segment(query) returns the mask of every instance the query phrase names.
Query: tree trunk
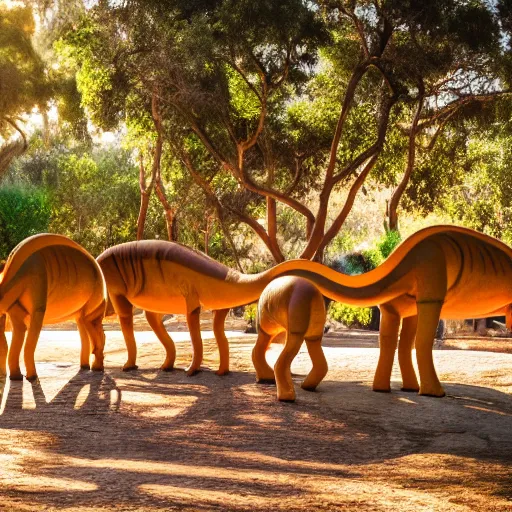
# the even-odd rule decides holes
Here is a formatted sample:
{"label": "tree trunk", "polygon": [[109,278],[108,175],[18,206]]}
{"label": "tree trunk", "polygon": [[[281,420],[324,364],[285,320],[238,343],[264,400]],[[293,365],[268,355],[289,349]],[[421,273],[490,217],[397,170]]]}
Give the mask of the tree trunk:
{"label": "tree trunk", "polygon": [[160,176],[160,171],[157,174],[155,185],[155,191],[162,205],[164,212],[166,222],[167,234],[169,240],[174,241],[176,240],[174,231],[173,226],[175,226],[174,219],[175,215],[175,211],[171,206],[167,198]]}
{"label": "tree trunk", "polygon": [[144,236],[144,231],[150,197],[153,189],[156,176],[156,171],[155,166],[153,166],[149,184],[146,184],[145,169],[143,163],[143,156],[140,154],[139,175],[139,183],[141,195],[141,200],[138,219],[137,222],[137,240],[142,240]]}
{"label": "tree trunk", "polygon": [[137,240],[142,240],[144,236],[144,232],[145,224],[149,202],[150,196],[150,192],[142,191],[141,189],[141,200],[138,219],[137,222]]}
{"label": "tree trunk", "polygon": [[409,182],[414,169],[416,153],[416,136],[418,132],[418,124],[423,106],[424,96],[424,89],[423,84],[420,84],[419,90],[420,90],[417,109],[412,121],[409,135],[408,156],[406,168],[401,181],[393,193],[388,205],[387,211],[388,215],[388,224],[387,229],[390,231],[398,231],[398,220],[397,209],[401,198]]}
{"label": "tree trunk", "polygon": [[20,128],[15,121],[8,118],[3,119],[9,124],[21,135],[21,139],[15,139],[4,144],[0,149],[0,179],[7,170],[12,161],[16,158],[24,154],[28,147],[28,141],[26,135]]}
{"label": "tree trunk", "polygon": [[158,102],[158,91],[154,90],[152,98],[152,116],[157,134],[157,139],[154,153],[153,168],[155,179],[155,190],[164,210],[164,213],[166,222],[167,234],[169,241],[174,241],[175,237],[173,228],[175,212],[168,199],[161,178],[161,159],[163,147],[163,141],[162,124]]}

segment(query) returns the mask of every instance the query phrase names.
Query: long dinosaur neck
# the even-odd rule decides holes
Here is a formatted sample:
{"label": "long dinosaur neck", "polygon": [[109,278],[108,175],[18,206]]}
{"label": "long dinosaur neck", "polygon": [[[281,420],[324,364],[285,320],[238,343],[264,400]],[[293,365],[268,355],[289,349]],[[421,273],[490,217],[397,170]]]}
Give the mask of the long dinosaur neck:
{"label": "long dinosaur neck", "polygon": [[232,272],[227,276],[226,281],[237,284],[236,297],[232,297],[240,304],[246,304],[257,300],[265,287],[274,279],[281,276],[301,276],[315,283],[324,295],[334,300],[348,304],[360,306],[370,306],[387,297],[389,285],[396,279],[396,270],[392,269],[389,273],[380,272],[373,275],[373,282],[368,282],[367,275],[351,276],[339,273],[321,264],[305,260],[290,260],[261,273],[252,275],[243,274]]}
{"label": "long dinosaur neck", "polygon": [[271,280],[279,276],[292,275],[303,277],[308,279],[316,284],[325,296],[337,301],[357,306],[369,306],[384,302],[394,297],[397,293],[389,288],[401,276],[406,269],[402,263],[405,257],[414,247],[427,238],[437,234],[452,232],[470,235],[494,246],[508,254],[512,257],[512,249],[497,239],[470,229],[451,225],[439,225],[425,228],[415,233],[408,238],[380,265],[372,271],[360,275],[352,276],[339,273],[321,264],[305,260],[291,260],[282,263],[265,272],[253,275],[247,275],[239,274],[239,282],[252,291],[253,296],[252,300],[256,300],[263,289]]}

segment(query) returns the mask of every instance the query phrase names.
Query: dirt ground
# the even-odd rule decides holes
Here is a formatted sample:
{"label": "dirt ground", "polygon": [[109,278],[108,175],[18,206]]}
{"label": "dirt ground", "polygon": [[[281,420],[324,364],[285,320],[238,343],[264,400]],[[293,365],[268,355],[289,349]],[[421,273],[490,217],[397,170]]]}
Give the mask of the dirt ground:
{"label": "dirt ground", "polygon": [[[436,347],[434,358],[448,396],[438,399],[401,392],[398,368],[394,369],[392,394],[372,393],[371,383],[378,355],[377,333],[350,331],[325,335],[324,349],[331,369],[316,393],[305,392],[298,386],[311,365],[304,347],[292,366],[297,386],[296,403],[278,403],[273,385],[256,385],[250,355],[256,336],[230,330],[231,373],[223,378],[214,374],[219,359],[207,320],[203,326],[205,342],[204,370],[194,377],[187,377],[183,370],[192,357],[185,325],[170,322],[168,326],[178,348],[177,369],[167,374],[157,370],[165,355],[153,333],[146,330],[141,320],[137,334],[139,371],[124,373],[119,369],[127,356],[121,334],[113,324],[107,332],[105,373],[79,372],[79,336],[75,330],[44,330],[36,354],[39,382],[0,382],[0,511],[126,511],[328,511],[347,510],[378,511],[512,511],[512,340],[448,340]],[[274,344],[268,354],[270,364],[276,359],[282,346]],[[228,327],[241,327],[235,322]]]}

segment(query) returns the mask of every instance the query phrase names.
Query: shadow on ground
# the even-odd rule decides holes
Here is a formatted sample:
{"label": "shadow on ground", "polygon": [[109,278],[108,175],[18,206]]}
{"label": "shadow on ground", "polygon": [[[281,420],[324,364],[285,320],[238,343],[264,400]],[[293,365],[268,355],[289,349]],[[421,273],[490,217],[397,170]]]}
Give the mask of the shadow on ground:
{"label": "shadow on ground", "polygon": [[253,372],[236,371],[222,378],[207,370],[190,379],[180,370],[169,373],[143,369],[129,374],[109,368],[106,373],[80,372],[75,374],[72,366],[58,388],[55,378],[33,382],[8,382],[2,384],[4,409],[0,417],[0,491],[8,510],[70,509],[267,511],[274,510],[468,510],[509,510],[511,494],[510,463],[512,459],[512,396],[489,388],[456,384],[446,384],[447,398],[436,399],[400,392],[381,394],[371,392],[368,382],[325,380],[316,394],[299,390],[297,403],[277,403],[273,386],[255,385]]}

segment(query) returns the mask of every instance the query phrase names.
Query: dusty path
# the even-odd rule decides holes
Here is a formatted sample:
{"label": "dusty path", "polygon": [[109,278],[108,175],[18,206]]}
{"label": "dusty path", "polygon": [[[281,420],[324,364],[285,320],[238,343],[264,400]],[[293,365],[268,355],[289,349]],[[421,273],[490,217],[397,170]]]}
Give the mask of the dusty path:
{"label": "dusty path", "polygon": [[[137,332],[140,370],[127,374],[119,370],[126,356],[120,332],[107,332],[106,373],[78,372],[78,334],[72,331],[45,331],[36,352],[40,382],[5,383],[0,409],[0,511],[133,510],[310,511],[363,510],[380,511],[512,511],[512,354],[453,350],[435,350],[436,364],[449,396],[441,400],[399,392],[399,376],[395,369],[392,394],[372,393],[371,382],[378,354],[375,335],[358,334],[351,337],[327,336],[324,344],[331,371],[315,394],[298,389],[296,404],[277,403],[274,386],[256,386],[250,356],[255,335],[231,338],[232,373],[224,378],[214,375],[218,355],[213,340],[206,341],[205,371],[189,379],[181,369],[167,374],[155,370],[163,362],[163,351],[151,332]],[[307,353],[303,350],[293,365],[297,384],[309,368]],[[179,340],[177,366],[182,368],[190,361],[190,343]],[[280,345],[273,346],[268,358],[276,360]]]}

